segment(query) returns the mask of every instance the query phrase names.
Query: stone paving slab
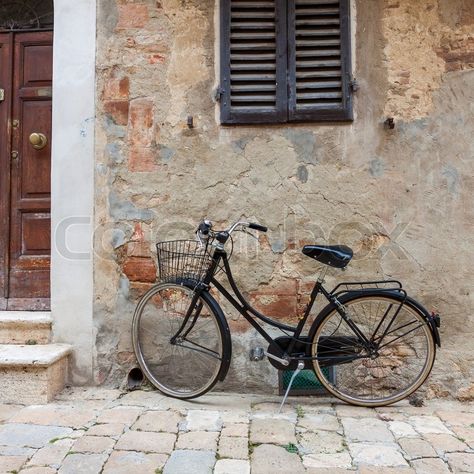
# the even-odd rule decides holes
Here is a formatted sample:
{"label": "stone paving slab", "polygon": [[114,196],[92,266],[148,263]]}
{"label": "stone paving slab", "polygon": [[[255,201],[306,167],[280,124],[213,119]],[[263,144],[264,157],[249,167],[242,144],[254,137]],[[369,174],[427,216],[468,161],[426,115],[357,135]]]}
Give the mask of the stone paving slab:
{"label": "stone paving slab", "polygon": [[386,423],[379,419],[375,418],[356,418],[348,417],[342,419],[342,424],[344,428],[344,434],[349,441],[356,442],[376,442],[382,440],[390,442],[394,440],[392,435]]}
{"label": "stone paving slab", "polygon": [[184,430],[193,431],[219,431],[222,427],[223,422],[218,411],[194,410],[189,410],[183,428]]}
{"label": "stone paving slab", "polygon": [[323,413],[321,414],[314,414],[310,413],[304,415],[298,419],[298,428],[300,428],[312,431],[336,431],[342,428],[338,420],[338,419],[335,415]]}
{"label": "stone paving slab", "polygon": [[222,459],[217,461],[216,466],[215,464],[214,474],[250,474],[250,465],[249,461],[242,460],[228,459]]}
{"label": "stone paving slab", "polygon": [[353,462],[358,466],[363,465],[385,466],[402,467],[409,466],[405,460],[398,446],[394,443],[387,444],[375,443],[349,443],[349,449],[353,458]]}
{"label": "stone paving slab", "polygon": [[163,468],[169,456],[162,454],[156,454],[131,451],[114,451],[109,458],[106,463],[103,470],[103,474],[128,474],[132,473],[141,474],[155,474]]}
{"label": "stone paving slab", "polygon": [[14,446],[21,447],[40,448],[53,440],[61,437],[65,437],[72,433],[72,429],[66,427],[33,425],[29,424],[10,423],[0,426],[0,446]]}
{"label": "stone paving slab", "polygon": [[188,474],[192,473],[199,474],[211,474],[216,461],[214,452],[210,451],[180,450],[177,450],[172,453],[164,468],[163,474]]}
{"label": "stone paving slab", "polygon": [[289,474],[287,473],[297,474],[304,473],[305,469],[300,458],[297,454],[288,452],[285,448],[269,444],[262,444],[255,448],[251,456],[251,466],[252,474]]}
{"label": "stone paving slab", "polygon": [[40,425],[45,425],[62,426],[74,428],[79,428],[87,425],[96,418],[97,414],[96,410],[79,408],[73,406],[62,406],[43,405],[39,406],[30,406],[26,407],[8,420],[14,423],[26,423]]}
{"label": "stone paving slab", "polygon": [[23,405],[14,405],[0,404],[0,423],[8,421],[8,420],[22,409],[23,409]]}
{"label": "stone paving slab", "polygon": [[179,412],[168,410],[159,410],[157,411],[148,411],[140,416],[140,418],[136,421],[132,427],[133,430],[149,431],[176,433],[178,432],[178,425],[183,420]]}
{"label": "stone paving slab", "polygon": [[340,451],[342,452],[326,454],[328,453],[310,454],[303,457],[303,465],[308,469],[314,471],[317,469],[326,469],[330,470],[335,469],[352,469],[352,459],[348,451]]}
{"label": "stone paving slab", "polygon": [[267,418],[269,419],[260,418],[252,420],[250,428],[250,443],[257,444],[270,443],[280,445],[286,445],[290,443],[296,444],[295,427],[291,422],[281,419]]}
{"label": "stone paving slab", "polygon": [[248,459],[249,455],[249,444],[248,437],[231,437],[221,436],[219,440],[219,444],[218,453],[221,458],[225,458],[240,459],[244,460]]}
{"label": "stone paving slab", "polygon": [[0,473],[18,472],[27,460],[27,456],[0,456]]}
{"label": "stone paving slab", "polygon": [[334,453],[341,452],[344,448],[344,437],[336,432],[312,431],[309,430],[298,436],[298,443],[299,449],[301,454],[320,453]]}
{"label": "stone paving slab", "polygon": [[217,439],[219,435],[218,432],[206,431],[191,431],[189,432],[185,432],[180,435],[177,442],[175,446],[176,449],[185,449],[198,450],[217,451]]}
{"label": "stone paving slab", "polygon": [[121,450],[158,453],[165,454],[170,454],[173,450],[176,439],[176,435],[168,433],[140,432],[138,431],[128,431],[121,436],[116,444],[116,449]]}
{"label": "stone paving slab", "polygon": [[64,460],[57,474],[96,474],[102,471],[102,468],[107,459],[107,455],[103,454],[86,454],[70,453]]}
{"label": "stone paving slab", "polygon": [[281,413],[278,412],[280,398],[275,396],[211,393],[193,401],[175,400],[154,391],[139,390],[131,392],[88,387],[67,389],[53,402],[45,406],[0,405],[0,473],[13,472],[24,474],[140,473],[193,474],[284,474],[288,473],[325,474],[355,473],[360,474],[424,474],[474,472],[474,404],[443,400],[426,401],[424,407],[415,407],[403,402],[390,407],[371,409],[348,406],[327,398],[290,398]]}
{"label": "stone paving slab", "polygon": [[72,439],[67,438],[58,440],[53,443],[49,443],[45,446],[37,451],[30,460],[27,466],[50,466],[58,470],[62,462],[70,450],[75,440]]}

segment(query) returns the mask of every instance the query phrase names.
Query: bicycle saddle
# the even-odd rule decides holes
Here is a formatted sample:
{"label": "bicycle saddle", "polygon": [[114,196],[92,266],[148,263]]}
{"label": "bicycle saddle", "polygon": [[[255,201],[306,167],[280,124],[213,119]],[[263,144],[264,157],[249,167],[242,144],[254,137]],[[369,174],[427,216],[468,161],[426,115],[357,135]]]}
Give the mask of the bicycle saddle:
{"label": "bicycle saddle", "polygon": [[328,245],[305,245],[302,250],[303,254],[316,260],[324,264],[337,268],[343,268],[347,266],[353,255],[353,251],[349,247],[342,245],[326,246]]}

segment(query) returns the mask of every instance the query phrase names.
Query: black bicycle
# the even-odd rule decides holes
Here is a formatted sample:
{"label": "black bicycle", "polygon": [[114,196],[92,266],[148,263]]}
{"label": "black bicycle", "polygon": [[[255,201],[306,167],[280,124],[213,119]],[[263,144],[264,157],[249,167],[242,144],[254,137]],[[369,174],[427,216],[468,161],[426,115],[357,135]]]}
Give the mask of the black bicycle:
{"label": "black bicycle", "polygon": [[[238,222],[225,231],[214,231],[211,222],[206,220],[199,225],[195,240],[180,240],[157,243],[157,252],[160,281],[141,298],[135,310],[132,333],[134,350],[141,369],[149,381],[164,394],[181,399],[189,399],[202,395],[225,378],[230,365],[232,348],[230,330],[221,307],[211,293],[211,289],[226,298],[269,344],[265,354],[275,368],[295,370],[312,369],[323,386],[332,394],[348,403],[363,406],[381,406],[394,403],[410,395],[420,387],[429,375],[435,359],[436,345],[440,346],[439,315],[429,313],[420,303],[409,297],[399,281],[343,282],[329,292],[323,286],[325,271],[321,272],[310,295],[307,307],[296,326],[282,324],[259,312],[248,303],[240,292],[231,272],[226,246],[234,231],[251,229],[266,233],[267,228],[258,224]],[[347,246],[305,245],[302,253],[328,266],[344,269],[354,254]],[[316,298],[321,293],[329,303],[320,311],[306,332],[305,326]],[[282,337],[273,338],[263,329],[262,322],[282,330]],[[215,278],[218,273],[225,275],[233,295]]]}

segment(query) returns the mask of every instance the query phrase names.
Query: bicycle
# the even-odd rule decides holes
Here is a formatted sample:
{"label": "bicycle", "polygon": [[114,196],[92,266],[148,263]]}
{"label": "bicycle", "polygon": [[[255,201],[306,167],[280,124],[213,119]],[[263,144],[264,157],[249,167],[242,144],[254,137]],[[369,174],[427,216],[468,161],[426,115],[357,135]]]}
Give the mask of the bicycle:
{"label": "bicycle", "polygon": [[[226,377],[231,361],[232,346],[230,330],[222,308],[211,294],[211,288],[220,293],[258,332],[269,344],[265,354],[274,368],[294,370],[283,404],[296,374],[303,369],[312,369],[323,386],[329,393],[350,404],[373,407],[392,404],[412,394],[423,384],[432,369],[436,353],[436,346],[440,347],[439,314],[430,313],[419,303],[408,295],[398,280],[341,283],[330,291],[323,287],[325,271],[316,280],[305,311],[295,326],[285,324],[259,312],[244,298],[233,277],[226,247],[234,231],[268,231],[263,225],[239,221],[223,231],[214,231],[211,221],[200,222],[195,239],[157,243],[157,252],[160,281],[141,298],[134,313],[132,328],[133,347],[140,367],[148,380],[164,394],[181,399],[189,399],[201,396]],[[347,246],[305,245],[302,253],[330,267],[345,269],[354,253]],[[328,302],[315,318],[305,336],[303,332],[318,294],[324,295]],[[273,338],[263,328],[262,322],[279,329],[285,335]],[[220,273],[225,275],[233,296],[215,276]]]}

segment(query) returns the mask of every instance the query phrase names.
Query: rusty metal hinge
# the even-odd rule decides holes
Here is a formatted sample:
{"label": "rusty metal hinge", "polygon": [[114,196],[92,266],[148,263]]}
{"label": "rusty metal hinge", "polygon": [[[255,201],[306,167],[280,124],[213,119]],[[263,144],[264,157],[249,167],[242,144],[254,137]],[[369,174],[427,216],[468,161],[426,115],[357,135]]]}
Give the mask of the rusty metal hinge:
{"label": "rusty metal hinge", "polygon": [[225,91],[224,90],[220,85],[215,91],[214,97],[216,101],[216,102],[220,102],[221,99]]}

